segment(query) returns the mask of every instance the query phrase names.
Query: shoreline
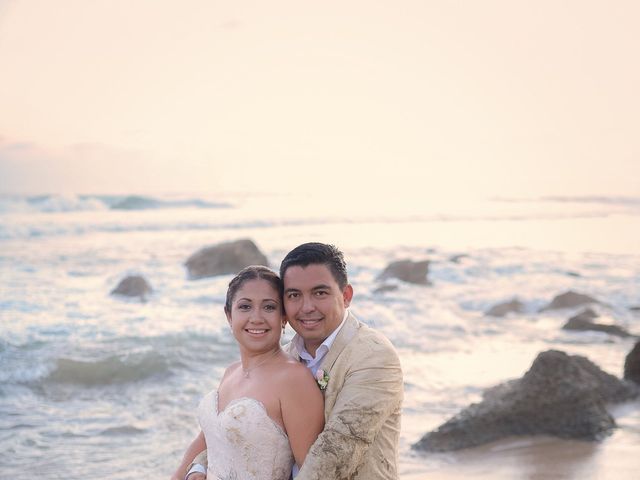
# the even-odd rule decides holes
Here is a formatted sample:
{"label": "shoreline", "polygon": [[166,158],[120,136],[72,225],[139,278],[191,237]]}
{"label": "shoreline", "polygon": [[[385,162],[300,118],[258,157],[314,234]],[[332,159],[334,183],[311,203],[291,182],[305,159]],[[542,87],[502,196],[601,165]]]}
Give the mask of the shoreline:
{"label": "shoreline", "polygon": [[[640,458],[637,454],[638,439],[636,431],[627,431],[619,427],[612,435],[598,442],[562,439],[547,436],[513,437],[477,447],[448,453],[424,454],[415,451],[400,461],[400,480],[424,480],[430,478],[436,478],[440,480],[460,480],[470,478],[492,480],[509,480],[513,479],[546,480],[550,479],[565,480],[577,479],[584,480],[612,479],[619,480],[631,480],[636,478],[640,469]],[[635,411],[631,412],[634,417],[640,417],[640,400],[631,403],[636,405]]]}

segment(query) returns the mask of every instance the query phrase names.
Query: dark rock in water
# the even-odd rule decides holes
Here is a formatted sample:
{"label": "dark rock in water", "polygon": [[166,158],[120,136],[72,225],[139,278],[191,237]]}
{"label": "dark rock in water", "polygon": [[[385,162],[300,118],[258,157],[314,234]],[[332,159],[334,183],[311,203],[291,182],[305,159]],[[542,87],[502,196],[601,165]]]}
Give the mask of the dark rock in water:
{"label": "dark rock in water", "polygon": [[558,295],[546,306],[541,309],[541,311],[559,309],[573,308],[582,305],[593,303],[601,303],[596,299],[587,295],[581,294],[570,290],[562,294]]}
{"label": "dark rock in water", "polygon": [[640,312],[640,306],[633,306],[629,307],[629,310],[633,312]]}
{"label": "dark rock in water", "polygon": [[624,378],[633,382],[640,385],[640,341],[638,341],[630,352],[627,356],[625,360],[624,369]]}
{"label": "dark rock in water", "polygon": [[582,276],[580,273],[571,271],[567,271],[566,274],[567,275],[569,276],[578,278]]}
{"label": "dark rock in water", "polygon": [[466,254],[456,254],[458,255],[454,255],[449,258],[449,261],[455,263],[460,263],[461,260],[470,256]]}
{"label": "dark rock in water", "polygon": [[586,308],[576,315],[570,318],[569,321],[574,320],[584,321],[587,322],[591,321],[600,316],[596,311],[591,308]]}
{"label": "dark rock in water", "polygon": [[201,249],[189,257],[185,264],[188,271],[188,277],[192,280],[227,274],[235,274],[245,267],[251,265],[261,265],[268,266],[268,261],[266,257],[250,239],[241,239],[235,241],[222,243]]}
{"label": "dark rock in water", "polygon": [[119,295],[129,297],[137,297],[142,300],[146,300],[147,296],[153,292],[151,286],[144,277],[137,275],[131,275],[133,276],[128,276],[121,280],[117,286],[110,293],[113,295]]}
{"label": "dark rock in water", "polygon": [[378,277],[378,280],[382,280],[390,278],[396,278],[405,282],[424,285],[428,284],[427,278],[429,262],[428,260],[414,262],[410,260],[401,260],[390,263]]}
{"label": "dark rock in water", "polygon": [[524,312],[524,304],[516,298],[508,302],[504,302],[493,306],[485,313],[485,315],[497,317],[501,317],[505,316],[510,313],[520,313]]}
{"label": "dark rock in water", "polygon": [[606,403],[627,401],[640,395],[640,389],[631,383],[623,381],[603,371],[585,357],[568,355],[562,351],[549,350],[539,354],[528,371],[522,378],[501,384],[485,392],[481,402],[468,407],[438,428],[422,437],[412,448],[425,451],[438,452],[457,450],[480,445],[510,436],[535,435],[541,434],[573,439],[598,440],[617,426],[605,407]]}
{"label": "dark rock in water", "polygon": [[384,293],[398,290],[398,285],[388,284],[384,284],[374,289],[373,293]]}
{"label": "dark rock in water", "polygon": [[617,336],[624,337],[633,336],[623,328],[616,325],[601,324],[592,322],[593,319],[598,317],[597,313],[591,309],[587,308],[578,314],[570,318],[562,328],[566,330],[583,331],[595,331],[602,332]]}

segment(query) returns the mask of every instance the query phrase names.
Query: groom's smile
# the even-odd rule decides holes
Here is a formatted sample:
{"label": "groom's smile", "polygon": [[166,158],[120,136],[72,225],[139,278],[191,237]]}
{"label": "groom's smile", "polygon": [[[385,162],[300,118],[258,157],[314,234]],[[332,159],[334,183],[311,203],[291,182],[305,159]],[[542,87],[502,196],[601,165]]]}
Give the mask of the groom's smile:
{"label": "groom's smile", "polygon": [[297,320],[299,323],[308,328],[312,327],[319,324],[323,319],[324,318],[307,319],[298,317]]}
{"label": "groom's smile", "polygon": [[284,276],[284,306],[287,317],[292,327],[304,340],[305,347],[313,356],[318,347],[342,322],[345,310],[348,306],[351,300],[353,292],[350,284],[341,289],[328,267],[322,264],[312,264],[305,267],[299,266],[292,266],[287,269]]}

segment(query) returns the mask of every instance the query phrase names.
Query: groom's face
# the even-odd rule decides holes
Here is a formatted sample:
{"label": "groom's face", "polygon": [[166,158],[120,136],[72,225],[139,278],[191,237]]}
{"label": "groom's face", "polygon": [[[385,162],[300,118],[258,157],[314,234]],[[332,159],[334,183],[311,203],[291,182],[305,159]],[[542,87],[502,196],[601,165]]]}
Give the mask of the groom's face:
{"label": "groom's face", "polygon": [[284,275],[284,306],[287,318],[292,327],[304,340],[306,349],[314,356],[318,347],[341,323],[346,309],[349,305],[353,294],[352,286],[348,285],[343,289],[341,289],[328,267],[322,264],[312,264],[305,267],[297,266],[292,266],[287,269]]}

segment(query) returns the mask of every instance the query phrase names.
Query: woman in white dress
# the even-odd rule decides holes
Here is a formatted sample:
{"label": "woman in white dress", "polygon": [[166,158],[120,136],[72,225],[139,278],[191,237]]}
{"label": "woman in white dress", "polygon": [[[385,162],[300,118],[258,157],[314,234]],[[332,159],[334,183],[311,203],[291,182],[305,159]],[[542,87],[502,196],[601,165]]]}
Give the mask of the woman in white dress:
{"label": "woman in white dress", "polygon": [[201,431],[187,449],[180,465],[172,476],[172,480],[183,480],[189,466],[196,455],[206,449],[208,458],[207,480],[289,480],[294,462],[301,466],[310,447],[322,429],[324,422],[322,393],[307,368],[287,355],[280,347],[280,339],[286,323],[282,300],[283,287],[280,278],[270,269],[260,266],[251,266],[242,270],[229,284],[224,310],[233,334],[239,345],[241,359],[227,368],[217,389],[204,397],[197,408]]}

